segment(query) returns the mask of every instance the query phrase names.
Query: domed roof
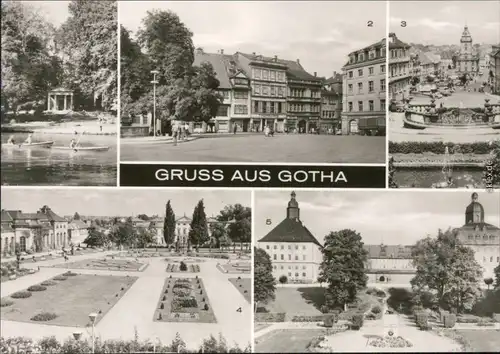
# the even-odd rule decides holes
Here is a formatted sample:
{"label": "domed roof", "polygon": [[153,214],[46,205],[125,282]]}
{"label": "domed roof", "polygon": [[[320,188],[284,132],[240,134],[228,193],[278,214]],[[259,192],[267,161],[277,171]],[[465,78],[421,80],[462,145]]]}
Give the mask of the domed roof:
{"label": "domed roof", "polygon": [[484,209],[482,205],[478,202],[478,195],[475,191],[471,196],[471,202],[467,207],[465,212],[466,218],[466,224],[484,222]]}
{"label": "domed roof", "polygon": [[298,203],[295,198],[296,198],[296,193],[293,191],[292,190],[291,197],[291,198],[289,202],[288,203],[288,207],[291,208],[298,208]]}

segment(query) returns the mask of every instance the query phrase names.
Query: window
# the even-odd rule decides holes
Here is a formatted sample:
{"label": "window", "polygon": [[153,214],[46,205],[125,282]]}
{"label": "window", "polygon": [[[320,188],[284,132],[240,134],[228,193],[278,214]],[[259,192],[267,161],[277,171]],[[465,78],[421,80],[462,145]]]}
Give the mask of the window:
{"label": "window", "polygon": [[306,250],[306,246],[304,244],[303,249],[304,250]]}
{"label": "window", "polygon": [[260,85],[256,85],[255,84],[254,89],[255,94],[260,94],[261,92],[261,87]]}
{"label": "window", "polygon": [[353,71],[349,71],[348,76],[349,78],[353,78]]}
{"label": "window", "polygon": [[288,272],[288,276],[291,277],[292,275],[292,273],[290,272]]}
{"label": "window", "polygon": [[289,251],[291,248],[291,246],[289,244],[288,247]]}
{"label": "window", "polygon": [[385,91],[386,89],[386,81],[385,79],[381,79],[380,82],[380,89],[381,91]]}
{"label": "window", "polygon": [[277,256],[275,253],[273,256],[273,260],[277,260]]}
{"label": "window", "polygon": [[282,260],[284,260],[284,256],[282,253],[280,256],[281,261]]}
{"label": "window", "polygon": [[25,252],[26,250],[26,238],[23,236],[21,236],[19,240],[20,250],[21,252]]}
{"label": "window", "polygon": [[363,112],[363,103],[362,101],[358,101],[358,112]]}
{"label": "window", "polygon": [[266,245],[266,249],[269,249],[270,248],[269,245]]}
{"label": "window", "polygon": [[237,99],[247,99],[248,97],[248,92],[244,91],[235,91],[234,94],[234,98]]}
{"label": "window", "polygon": [[297,245],[295,245],[295,249],[298,250],[299,248],[299,246]]}
{"label": "window", "polygon": [[272,248],[276,250],[277,249],[277,245],[273,245],[275,246]]}
{"label": "window", "polygon": [[262,94],[266,96],[270,95],[269,94],[269,86],[263,86],[262,89]]}
{"label": "window", "polygon": [[295,254],[295,260],[298,260],[299,259],[297,254],[296,256]]}
{"label": "window", "polygon": [[299,275],[299,273],[297,271],[295,274],[295,277],[298,277]]}
{"label": "window", "polygon": [[261,108],[260,112],[263,113],[267,113],[267,102],[263,101],[264,102],[260,102]]}
{"label": "window", "polygon": [[263,70],[262,73],[262,79],[267,80],[268,80],[269,76],[269,71],[267,70]]}
{"label": "window", "polygon": [[373,75],[374,73],[374,68],[373,67],[369,67],[369,75]]}
{"label": "window", "polygon": [[234,113],[237,114],[248,114],[248,109],[247,105],[235,105],[234,108]]}
{"label": "window", "polygon": [[369,81],[369,91],[370,93],[374,91],[374,81]]}
{"label": "window", "polygon": [[270,112],[268,113],[275,113],[275,102],[270,102]]}
{"label": "window", "polygon": [[276,79],[276,72],[274,71],[270,71],[270,80],[275,81]]}
{"label": "window", "polygon": [[229,91],[220,91],[220,92],[222,95],[224,99],[229,99]]}
{"label": "window", "polygon": [[358,93],[362,93],[363,91],[363,83],[359,82],[361,83],[358,83]]}
{"label": "window", "polygon": [[282,266],[279,268],[282,270],[285,268]]}
{"label": "window", "polygon": [[380,65],[380,71],[381,73],[385,73],[385,70],[386,66],[384,65]]}
{"label": "window", "polygon": [[283,106],[281,102],[278,102],[278,112],[276,113],[282,113],[283,111]]}
{"label": "window", "polygon": [[261,70],[259,69],[255,69],[255,68],[251,71],[253,71],[253,75],[251,75],[255,78],[260,79],[261,77]]}
{"label": "window", "polygon": [[385,99],[381,99],[380,102],[380,109],[381,111],[385,111],[386,109],[386,103]]}
{"label": "window", "polygon": [[284,88],[282,87],[278,87],[278,96],[280,97],[284,97]]}
{"label": "window", "polygon": [[281,249],[283,250],[284,249],[284,245],[281,245]]}
{"label": "window", "polygon": [[303,261],[307,260],[306,259],[306,255],[303,255]]}
{"label": "window", "polygon": [[473,236],[472,235],[468,235],[468,239],[471,240],[473,239]]}
{"label": "window", "polygon": [[490,257],[490,262],[493,262],[493,257]]}
{"label": "window", "polygon": [[353,108],[353,103],[352,102],[348,102],[348,111],[351,112],[352,112]]}
{"label": "window", "polygon": [[352,84],[348,84],[348,93],[352,93],[353,91],[353,85]]}
{"label": "window", "polygon": [[288,260],[291,261],[291,256],[292,255],[288,254]]}
{"label": "window", "polygon": [[363,75],[363,69],[358,69],[358,77],[362,77]]}
{"label": "window", "polygon": [[271,86],[270,93],[271,91],[271,96],[276,96],[276,88],[275,86]]}
{"label": "window", "polygon": [[302,276],[305,277],[306,275],[306,273],[302,273]]}
{"label": "window", "polygon": [[302,269],[305,270],[306,268],[306,266],[303,266]]}
{"label": "window", "polygon": [[369,100],[369,111],[373,112],[374,110],[374,102],[373,100]]}

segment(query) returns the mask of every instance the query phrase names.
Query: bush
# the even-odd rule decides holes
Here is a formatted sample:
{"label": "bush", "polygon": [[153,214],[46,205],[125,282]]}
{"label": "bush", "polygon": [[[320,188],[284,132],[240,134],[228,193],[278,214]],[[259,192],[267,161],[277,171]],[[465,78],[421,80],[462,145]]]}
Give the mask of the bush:
{"label": "bush", "polygon": [[68,271],[64,273],[61,275],[66,276],[75,276],[78,274],[70,271]]}
{"label": "bush", "polygon": [[286,313],[276,313],[256,312],[254,316],[255,322],[284,322]]}
{"label": "bush", "polygon": [[457,318],[458,317],[454,314],[447,314],[449,315],[444,316],[443,323],[445,328],[453,328],[455,325]]}
{"label": "bush", "polygon": [[415,318],[416,324],[419,328],[426,327],[428,324],[428,314],[425,312],[418,312],[416,313],[415,314]]}
{"label": "bush", "polygon": [[50,280],[48,280],[41,283],[42,286],[52,286],[57,284],[58,283]]}
{"label": "bush", "polygon": [[36,315],[31,318],[32,321],[50,321],[58,317],[57,316],[57,315],[53,313],[47,312],[43,312]]}
{"label": "bush", "polygon": [[163,301],[160,305],[160,309],[164,309],[164,304]]}
{"label": "bush", "polygon": [[381,313],[382,311],[382,310],[381,306],[377,305],[376,305],[371,309],[371,313],[372,312],[375,314]]}
{"label": "bush", "polygon": [[67,277],[60,275],[61,276],[57,276],[53,278],[54,280],[63,281],[67,280]]}
{"label": "bush", "polygon": [[0,299],[0,307],[5,307],[10,306],[14,304],[14,301],[13,301],[9,299]]}
{"label": "bush", "polygon": [[28,298],[32,296],[32,293],[28,291],[18,291],[20,292],[16,292],[10,295],[11,298],[17,299]]}
{"label": "bush", "polygon": [[205,311],[208,311],[209,309],[208,303],[207,305],[206,302],[203,308]]}
{"label": "bush", "polygon": [[431,152],[435,154],[444,154],[447,146],[450,151],[458,150],[465,154],[488,154],[491,149],[488,142],[461,143],[441,142],[395,142],[389,141],[389,154],[396,154],[394,153],[408,154],[413,153],[418,154],[426,152]]}
{"label": "bush", "polygon": [[354,330],[358,330],[363,326],[364,322],[364,314],[362,313],[357,313],[352,316],[352,324],[351,328]]}
{"label": "bush", "polygon": [[279,277],[279,281],[281,284],[285,284],[289,281],[288,280],[287,276],[283,275]]}
{"label": "bush", "polygon": [[324,326],[328,328],[334,327],[333,326],[333,324],[338,322],[338,316],[335,314],[328,314],[324,316]]}
{"label": "bush", "polygon": [[180,271],[187,271],[188,267],[187,268],[186,262],[185,264],[182,260],[180,263]]}
{"label": "bush", "polygon": [[44,291],[48,288],[47,287],[40,285],[35,285],[28,287],[28,289],[26,290],[33,292],[40,291]]}

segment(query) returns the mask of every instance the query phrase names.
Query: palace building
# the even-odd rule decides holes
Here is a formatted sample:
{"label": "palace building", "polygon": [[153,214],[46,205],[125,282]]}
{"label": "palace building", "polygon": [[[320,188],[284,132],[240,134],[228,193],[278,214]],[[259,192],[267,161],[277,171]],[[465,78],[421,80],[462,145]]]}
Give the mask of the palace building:
{"label": "palace building", "polygon": [[288,282],[303,283],[316,283],[319,275],[319,270],[322,259],[322,245],[307,228],[301,221],[299,204],[296,199],[296,195],[293,191],[286,210],[286,218],[273,229],[268,234],[258,241],[257,246],[267,252],[270,256],[273,268],[273,275],[277,280],[282,276],[287,276]]}
{"label": "palace building", "polygon": [[372,134],[373,131],[385,132],[386,122],[386,78],[385,74],[386,64],[386,38],[367,47],[352,52],[348,55],[349,59],[343,68],[343,101],[342,124],[342,134],[346,135],[359,133],[364,134]]}
{"label": "palace building", "polygon": [[395,33],[389,33],[389,89],[390,99],[399,98],[397,94],[401,94],[403,99],[409,96],[410,81],[411,79],[410,64],[410,46],[398,39]]}
{"label": "palace building", "polygon": [[460,51],[458,55],[456,63],[458,72],[460,74],[465,74],[469,76],[469,78],[476,75],[479,71],[479,57],[475,51],[473,45],[473,41],[471,35],[467,26],[465,26],[460,40]]}

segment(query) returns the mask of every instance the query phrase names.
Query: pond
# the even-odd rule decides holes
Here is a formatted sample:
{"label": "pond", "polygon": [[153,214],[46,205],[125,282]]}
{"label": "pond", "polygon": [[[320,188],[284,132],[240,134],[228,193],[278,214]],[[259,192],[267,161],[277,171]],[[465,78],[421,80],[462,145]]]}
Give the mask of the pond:
{"label": "pond", "polygon": [[[80,146],[110,146],[109,150],[101,152],[78,152],[62,150],[53,150],[49,148],[2,148],[1,157],[1,171],[2,185],[56,185],[79,186],[116,186],[117,174],[117,136],[85,135],[80,140]],[[73,136],[65,134],[34,134],[34,141],[55,141],[54,146],[68,146]],[[14,135],[16,142],[23,142],[28,134],[18,133]],[[2,143],[6,143],[10,134],[2,132],[1,137]]]}
{"label": "pond", "polygon": [[[445,178],[442,172],[442,168],[421,168],[417,169],[413,168],[398,168],[394,174],[394,180],[400,188],[431,188],[434,183],[439,183],[445,181]],[[478,184],[482,185],[483,170],[480,168],[453,168],[453,178],[456,188],[464,188],[468,185],[474,184]]]}

